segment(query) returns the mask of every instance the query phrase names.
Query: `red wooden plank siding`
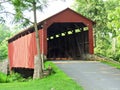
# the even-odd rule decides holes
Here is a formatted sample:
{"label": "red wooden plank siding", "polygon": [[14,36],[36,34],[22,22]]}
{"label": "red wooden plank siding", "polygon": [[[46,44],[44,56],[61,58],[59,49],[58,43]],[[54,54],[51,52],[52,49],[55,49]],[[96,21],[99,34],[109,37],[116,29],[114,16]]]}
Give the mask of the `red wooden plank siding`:
{"label": "red wooden plank siding", "polygon": [[[10,43],[9,43],[8,48],[9,54],[8,52],[9,56],[8,54],[10,61],[9,59],[10,63],[10,68],[14,67],[25,68],[34,68],[34,57],[37,53],[36,44],[35,36],[35,32],[31,33],[27,35],[23,36],[20,38]],[[45,48],[44,51],[41,49],[45,47],[43,46],[47,46],[42,44],[46,44],[41,42],[45,42],[42,40],[45,40],[43,36],[44,32],[43,30],[39,30],[40,39],[41,39],[40,41],[41,53],[45,54],[48,52],[44,52],[47,50]]]}
{"label": "red wooden plank siding", "polygon": [[40,49],[42,50],[40,50],[42,54],[47,55],[47,35],[46,31],[42,29],[43,30],[39,30],[40,42],[40,46],[41,48]]}

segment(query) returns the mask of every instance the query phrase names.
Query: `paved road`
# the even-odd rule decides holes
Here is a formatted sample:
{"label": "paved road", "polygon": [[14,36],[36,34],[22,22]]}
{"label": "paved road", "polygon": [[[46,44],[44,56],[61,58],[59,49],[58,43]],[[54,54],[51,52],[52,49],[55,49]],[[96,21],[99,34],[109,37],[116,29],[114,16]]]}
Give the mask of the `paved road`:
{"label": "paved road", "polygon": [[62,61],[60,62],[56,62],[57,66],[59,67],[67,74],[79,84],[82,85],[85,90],[120,90],[120,70],[114,68],[107,65],[103,64],[99,62],[89,61],[90,62],[86,61]]}

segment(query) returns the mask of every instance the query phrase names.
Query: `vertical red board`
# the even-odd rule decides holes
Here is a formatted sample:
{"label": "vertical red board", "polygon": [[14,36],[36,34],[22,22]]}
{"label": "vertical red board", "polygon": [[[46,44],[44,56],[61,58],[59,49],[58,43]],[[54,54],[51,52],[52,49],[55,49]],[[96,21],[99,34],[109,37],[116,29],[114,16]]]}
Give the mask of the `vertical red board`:
{"label": "vertical red board", "polygon": [[14,67],[30,68],[34,68],[34,57],[37,53],[36,48],[35,33],[31,33],[31,34],[26,35],[20,38],[9,44],[9,54],[10,52],[9,56],[10,62],[10,66],[11,68]]}
{"label": "vertical red board", "polygon": [[13,43],[9,43],[8,46],[8,52],[9,62],[10,70],[12,68],[13,56],[14,47],[13,49]]}
{"label": "vertical red board", "polygon": [[[17,67],[22,68],[34,68],[34,56],[37,55],[36,41],[35,36],[35,32],[31,33],[21,37],[18,39],[8,44],[8,53],[10,64],[10,68],[14,67],[19,68]],[[40,49],[41,53],[46,55],[47,54],[46,49],[46,41],[47,43],[46,39],[47,40],[45,35],[46,35],[43,29],[41,29],[40,31],[39,29],[40,44]]]}
{"label": "vertical red board", "polygon": [[94,54],[94,50],[93,39],[93,29],[92,24],[88,26],[89,32],[88,30],[89,42],[89,52],[90,54]]}
{"label": "vertical red board", "polygon": [[47,55],[47,42],[46,44],[47,40],[46,34],[45,30],[41,29],[42,30],[39,30],[40,43],[40,50],[42,54]]}

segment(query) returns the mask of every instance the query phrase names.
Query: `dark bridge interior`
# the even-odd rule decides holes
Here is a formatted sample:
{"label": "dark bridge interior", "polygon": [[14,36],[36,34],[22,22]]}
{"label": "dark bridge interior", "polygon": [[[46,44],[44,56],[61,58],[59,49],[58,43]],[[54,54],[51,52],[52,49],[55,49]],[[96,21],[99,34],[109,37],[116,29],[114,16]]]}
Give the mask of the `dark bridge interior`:
{"label": "dark bridge interior", "polygon": [[74,59],[82,59],[84,55],[88,53],[89,48],[88,45],[89,45],[88,38],[88,29],[85,24],[81,23],[82,22],[78,23],[74,23],[70,22],[72,23],[54,23],[47,29],[47,33],[48,49],[48,53],[47,57],[48,59],[57,60],[55,59],[59,60]]}

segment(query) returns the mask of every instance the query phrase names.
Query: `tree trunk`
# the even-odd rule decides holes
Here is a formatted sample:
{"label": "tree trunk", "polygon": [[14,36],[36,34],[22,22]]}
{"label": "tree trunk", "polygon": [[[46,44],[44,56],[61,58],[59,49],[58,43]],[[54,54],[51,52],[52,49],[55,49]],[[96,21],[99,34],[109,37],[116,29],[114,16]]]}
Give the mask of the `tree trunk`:
{"label": "tree trunk", "polygon": [[[35,59],[36,61],[35,62],[37,63],[34,63],[34,67],[36,67],[38,68],[34,68],[34,73],[33,78],[42,78],[42,61],[40,49],[40,40],[37,26],[36,12],[36,3],[34,0],[33,4],[33,8],[34,18],[34,26],[36,37],[37,53],[37,59]],[[36,66],[36,65],[37,65],[38,66]]]}
{"label": "tree trunk", "polygon": [[117,46],[116,41],[117,41],[115,36],[112,40],[112,50],[114,55],[116,52],[116,44]]}

